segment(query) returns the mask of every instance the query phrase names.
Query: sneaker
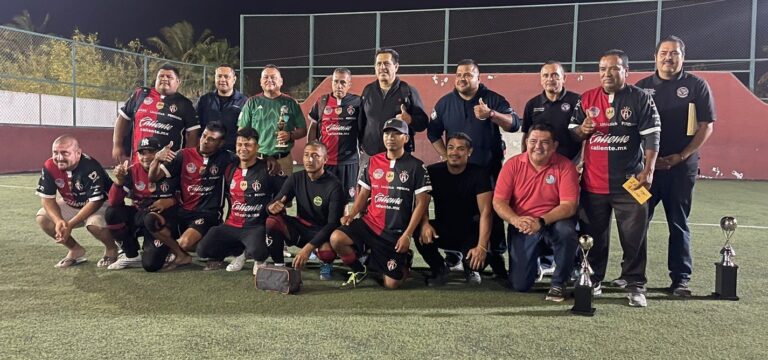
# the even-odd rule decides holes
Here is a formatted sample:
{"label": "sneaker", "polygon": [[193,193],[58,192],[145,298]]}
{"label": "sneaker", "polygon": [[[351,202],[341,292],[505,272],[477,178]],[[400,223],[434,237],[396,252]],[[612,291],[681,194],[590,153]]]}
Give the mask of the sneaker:
{"label": "sneaker", "polygon": [[448,279],[448,275],[450,271],[449,267],[444,267],[436,271],[433,271],[432,276],[426,278],[426,285],[432,287],[438,286],[442,286],[446,284]]}
{"label": "sneaker", "polygon": [[477,271],[471,271],[466,274],[466,279],[469,284],[475,285],[479,285],[482,283],[482,279],[479,272]]}
{"label": "sneaker", "polygon": [[266,262],[261,262],[254,261],[254,265],[253,270],[252,272],[255,277],[258,269],[259,268],[266,266]]}
{"label": "sneaker", "polygon": [[602,287],[600,282],[598,282],[593,285],[593,296],[597,296],[602,295]]}
{"label": "sneaker", "polygon": [[448,250],[449,251],[445,251],[445,263],[448,268],[452,271],[464,271],[463,261],[462,263],[463,255],[461,252],[452,251]]}
{"label": "sneaker", "polygon": [[340,288],[346,289],[351,288],[355,288],[357,284],[361,283],[367,276],[367,270],[364,266],[364,270],[361,272],[357,272],[351,271],[347,273],[350,275],[347,280],[341,284]]}
{"label": "sneaker", "polygon": [[630,292],[628,295],[629,302],[629,306],[634,307],[647,307],[647,303],[646,298],[644,294],[640,292]]}
{"label": "sneaker", "polygon": [[692,293],[689,287],[688,282],[687,280],[683,280],[678,283],[674,284],[673,283],[671,287],[672,295],[678,297],[691,297]]}
{"label": "sneaker", "polygon": [[320,280],[326,281],[328,280],[332,280],[333,276],[333,265],[329,263],[323,263],[322,265],[321,263],[319,274],[320,272]]}
{"label": "sneaker", "polygon": [[283,250],[283,254],[285,258],[290,258],[294,255],[288,251],[288,247],[286,245]]}
{"label": "sneaker", "polygon": [[203,269],[205,271],[213,271],[222,269],[225,267],[225,263],[222,261],[211,261],[209,260]]}
{"label": "sneaker", "polygon": [[611,285],[614,287],[620,288],[622,289],[626,288],[626,287],[628,283],[627,281],[621,278],[618,278],[611,281]]}
{"label": "sneaker", "polygon": [[230,264],[226,266],[226,271],[231,272],[236,272],[241,270],[244,266],[246,260],[246,256],[245,252],[240,255],[234,258]]}
{"label": "sneaker", "polygon": [[106,268],[109,270],[119,270],[131,267],[142,267],[142,258],[140,254],[135,257],[131,258],[127,257],[122,253],[115,262],[111,264]]}
{"label": "sneaker", "polygon": [[553,276],[554,273],[557,265],[553,264],[551,266],[545,267],[540,267],[541,269],[541,275],[550,277]]}
{"label": "sneaker", "polygon": [[554,285],[552,286],[551,286],[548,293],[545,298],[546,302],[547,301],[561,302],[565,300],[565,291],[563,287],[555,285]]}

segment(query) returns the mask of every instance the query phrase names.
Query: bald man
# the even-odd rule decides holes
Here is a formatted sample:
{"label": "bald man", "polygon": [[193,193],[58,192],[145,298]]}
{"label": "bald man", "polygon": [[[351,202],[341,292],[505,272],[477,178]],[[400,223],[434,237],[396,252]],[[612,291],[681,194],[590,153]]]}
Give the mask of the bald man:
{"label": "bald man", "polygon": [[62,135],[52,143],[52,156],[44,163],[36,193],[41,197],[42,207],[37,213],[36,220],[43,231],[55,241],[68,249],[68,254],[54,266],[63,269],[86,261],[85,250],[71,235],[71,231],[75,228],[84,226],[95,237],[105,245],[104,256],[96,263],[99,268],[106,268],[117,260],[118,248],[106,224],[104,216],[104,206],[112,181],[97,161],[83,153],[76,138],[70,135]]}

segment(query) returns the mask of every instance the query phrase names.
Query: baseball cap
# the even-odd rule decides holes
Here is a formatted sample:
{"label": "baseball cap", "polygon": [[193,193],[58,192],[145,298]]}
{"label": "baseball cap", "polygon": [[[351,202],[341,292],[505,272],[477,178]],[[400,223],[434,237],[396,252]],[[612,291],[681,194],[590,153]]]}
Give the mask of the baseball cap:
{"label": "baseball cap", "polygon": [[398,131],[404,134],[408,134],[409,132],[408,126],[406,122],[402,120],[395,118],[393,118],[386,121],[383,127],[384,132],[388,129],[393,129]]}
{"label": "baseball cap", "polygon": [[137,151],[148,150],[157,151],[162,148],[158,139],[154,137],[144,137],[140,142]]}

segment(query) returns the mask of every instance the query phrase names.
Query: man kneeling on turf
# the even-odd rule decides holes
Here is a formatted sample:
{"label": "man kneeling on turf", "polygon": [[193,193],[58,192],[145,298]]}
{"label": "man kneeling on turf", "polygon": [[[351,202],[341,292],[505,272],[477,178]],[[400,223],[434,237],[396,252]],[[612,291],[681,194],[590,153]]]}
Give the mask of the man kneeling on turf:
{"label": "man kneeling on turf", "polygon": [[259,133],[252,128],[248,127],[238,130],[236,140],[236,151],[239,162],[227,168],[225,182],[227,186],[226,196],[229,207],[227,218],[224,224],[213,227],[201,240],[197,248],[198,255],[209,259],[206,269],[210,270],[223,268],[223,259],[228,256],[243,254],[245,248],[245,254],[255,260],[253,271],[254,276],[258,267],[263,265],[270,255],[277,266],[282,266],[283,246],[267,240],[266,233],[267,205],[281,187],[285,178],[268,174],[267,162],[258,158],[259,152]]}
{"label": "man kneeling on turf", "polygon": [[[383,127],[383,141],[387,151],[372,156],[364,167],[358,183],[361,187],[349,214],[341,218],[342,226],[331,234],[331,244],[343,263],[351,268],[350,277],[341,287],[354,287],[367,276],[367,268],[357,259],[368,249],[372,250],[368,261],[373,270],[383,273],[383,284],[386,288],[395,289],[401,285],[409,272],[412,254],[409,250],[411,238],[427,208],[430,198],[427,192],[431,190],[430,179],[423,162],[404,150],[404,146],[409,139],[407,122],[395,118],[386,121]],[[366,206],[368,210],[362,218],[354,219]]]}
{"label": "man kneeling on turf", "polygon": [[565,286],[571,272],[577,248],[577,238],[574,215],[576,213],[579,190],[576,168],[570,160],[556,152],[558,143],[555,139],[552,127],[547,124],[537,124],[530,128],[526,141],[527,151],[509,159],[502,168],[494,193],[493,206],[497,213],[510,224],[508,231],[508,245],[510,260],[510,272],[509,279],[514,290],[524,292],[532,287],[537,277],[540,242],[551,244],[554,251],[556,267],[546,300],[559,302],[565,300]]}
{"label": "man kneeling on turf", "polygon": [[[267,221],[267,230],[269,235],[280,246],[286,245],[302,247],[292,262],[295,269],[301,269],[306,263],[313,251],[317,250],[317,256],[323,263],[320,269],[320,280],[332,280],[332,264],[336,256],[329,243],[330,235],[337,226],[344,211],[346,199],[339,179],[329,172],[325,171],[324,166],[328,158],[326,145],[317,141],[311,141],[305,145],[303,155],[304,171],[297,172],[288,177],[275,201],[269,205],[270,216]],[[285,204],[291,202],[295,196],[297,203],[297,217],[292,217],[284,213]]]}
{"label": "man kneeling on turf", "polygon": [[[177,210],[175,196],[179,184],[174,178],[153,182],[149,181],[149,168],[161,146],[158,138],[148,137],[140,141],[137,151],[138,163],[129,164],[128,160],[114,168],[115,181],[109,193],[109,206],[106,211],[106,221],[114,238],[122,243],[124,253],[107,269],[114,270],[142,266],[146,271],[153,272],[161,269],[169,252],[168,248],[151,234],[167,228],[176,238],[179,232],[175,222]],[[167,220],[163,226],[158,225],[155,216],[146,216],[150,213],[162,214]],[[139,253],[138,237],[143,236],[143,257]],[[132,206],[126,206],[124,202],[125,197],[132,199]]]}

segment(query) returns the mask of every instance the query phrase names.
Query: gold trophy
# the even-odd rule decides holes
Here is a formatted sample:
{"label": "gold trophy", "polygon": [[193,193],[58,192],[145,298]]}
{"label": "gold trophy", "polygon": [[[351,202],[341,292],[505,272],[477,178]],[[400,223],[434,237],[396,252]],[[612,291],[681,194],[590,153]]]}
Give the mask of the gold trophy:
{"label": "gold trophy", "polygon": [[[280,113],[277,122],[277,128],[278,130],[275,135],[277,136],[277,133],[281,131],[285,131],[285,127],[288,119],[288,107],[284,105],[280,109]],[[289,146],[287,142],[283,142],[277,139],[277,143],[275,146],[277,149],[284,150],[288,148]]]}
{"label": "gold trophy", "polygon": [[733,235],[737,227],[737,220],[733,217],[729,216],[721,217],[720,226],[726,240],[724,245],[720,252],[721,256],[721,262],[715,263],[716,269],[716,278],[715,291],[712,295],[716,298],[726,300],[731,300],[735,301],[740,299],[736,294],[738,265],[734,263],[735,251],[731,244]]}
{"label": "gold trophy", "polygon": [[578,240],[582,254],[582,260],[581,264],[580,275],[574,289],[574,305],[571,309],[571,312],[578,315],[593,316],[596,309],[592,307],[593,293],[593,284],[590,277],[593,272],[588,260],[588,254],[590,250],[594,245],[594,241],[592,237],[588,235],[581,235]]}

